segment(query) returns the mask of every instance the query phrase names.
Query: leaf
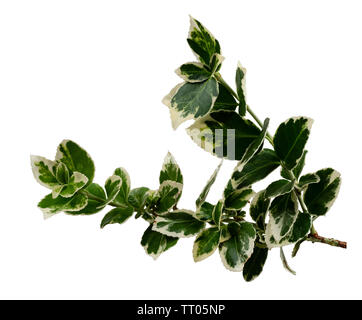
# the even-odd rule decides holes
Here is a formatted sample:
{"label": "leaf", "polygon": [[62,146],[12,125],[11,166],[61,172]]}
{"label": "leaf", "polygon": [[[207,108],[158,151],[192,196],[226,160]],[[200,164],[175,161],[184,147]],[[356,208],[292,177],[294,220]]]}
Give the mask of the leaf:
{"label": "leaf", "polygon": [[256,154],[248,163],[247,162],[241,171],[238,171],[238,168],[233,172],[232,177],[232,184],[235,189],[238,188],[238,189],[242,188],[247,187],[258,181],[263,179],[276,169],[280,164],[279,160],[277,156],[273,150],[267,149],[263,149],[260,153]]}
{"label": "leaf", "polygon": [[276,153],[283,162],[286,169],[291,170],[296,167],[298,161],[303,155],[304,148],[309,137],[310,131],[313,121],[312,119],[303,117],[298,117],[296,118],[291,118],[281,124],[278,128],[274,137],[274,149]]}
{"label": "leaf", "polygon": [[219,200],[217,204],[215,206],[213,210],[212,215],[213,220],[215,223],[218,229],[220,229],[221,221],[223,210],[223,208],[224,204],[222,200]]}
{"label": "leaf", "polygon": [[63,140],[59,146],[57,152],[56,156],[56,160],[64,163],[70,171],[75,172],[79,172],[85,175],[88,179],[88,186],[92,182],[94,177],[95,167],[93,161],[87,152],[74,142],[70,140]]}
{"label": "leaf", "polygon": [[169,151],[164,160],[163,166],[161,171],[160,174],[159,180],[160,184],[167,180],[174,181],[178,183],[183,184],[183,177],[180,168],[174,158],[170,152]]}
{"label": "leaf", "polygon": [[196,218],[201,221],[207,221],[209,222],[213,220],[213,215],[214,205],[211,204],[207,202],[203,202],[200,207],[197,208],[195,215]]}
{"label": "leaf", "polygon": [[183,185],[179,183],[173,181],[165,180],[160,186],[158,191],[158,195],[159,199],[156,205],[155,212],[156,210],[157,214],[162,214],[167,212],[171,209],[176,205],[182,191],[182,189]]}
{"label": "leaf", "polygon": [[216,100],[212,109],[212,112],[223,110],[230,111],[235,111],[236,107],[237,107],[238,103],[230,92],[226,89],[224,85],[219,82],[218,84],[219,86],[219,94]]}
{"label": "leaf", "polygon": [[164,215],[156,217],[153,227],[153,230],[164,234],[169,236],[178,237],[190,237],[195,235],[199,233],[205,227],[205,223],[196,219],[194,212],[187,210],[175,210]]}
{"label": "leaf", "polygon": [[231,210],[241,210],[249,201],[253,196],[254,195],[254,191],[250,188],[246,187],[246,188],[236,190],[231,193],[225,200],[225,208]]}
{"label": "leaf", "polygon": [[251,218],[255,221],[257,225],[261,230],[265,230],[265,221],[266,215],[269,209],[270,203],[271,202],[270,198],[265,197],[265,190],[262,190],[255,195],[250,205],[250,214]]}
{"label": "leaf", "polygon": [[81,210],[86,207],[87,203],[87,196],[81,194],[77,194],[71,198],[58,197],[54,199],[51,194],[49,194],[39,202],[38,206],[43,212],[45,218],[49,217],[53,215],[62,211],[69,213],[75,214],[76,212]]}
{"label": "leaf", "polygon": [[102,205],[103,207],[114,201],[120,191],[122,184],[122,179],[117,175],[113,175],[107,179],[105,184],[105,188],[107,196],[107,198],[106,202]]}
{"label": "leaf", "polygon": [[211,72],[205,69],[203,64],[198,62],[190,62],[180,66],[175,72],[179,76],[184,80],[188,82],[194,83],[195,82],[202,82],[208,79],[212,76]]}
{"label": "leaf", "polygon": [[197,83],[190,83],[186,82],[178,85],[174,88],[171,91],[162,101],[170,110],[173,129],[177,129],[180,124],[191,119],[197,119],[207,115],[214,105],[219,92],[218,83],[213,77],[203,82]]}
{"label": "leaf", "polygon": [[303,175],[299,180],[298,185],[300,188],[303,188],[310,184],[318,183],[320,180],[319,176],[318,175],[314,173],[310,173],[310,174]]}
{"label": "leaf", "polygon": [[211,59],[210,66],[211,71],[212,75],[213,75],[220,70],[222,63],[223,62],[225,58],[221,55],[217,53],[214,53]]}
{"label": "leaf", "polygon": [[219,43],[209,31],[197,20],[190,16],[190,28],[188,37],[187,41],[191,49],[192,49],[196,56],[204,65],[210,65],[212,56],[216,53],[220,54],[221,52]]}
{"label": "leaf", "polygon": [[337,197],[340,189],[341,181],[340,173],[330,168],[317,171],[316,174],[320,179],[319,183],[309,184],[304,194],[304,201],[307,207],[310,214],[317,216],[325,215],[333,204]]}
{"label": "leaf", "polygon": [[245,263],[251,256],[254,248],[254,243],[256,236],[256,232],[252,224],[247,222],[242,222],[238,223],[234,222],[229,224],[229,230],[231,234],[231,238],[224,242],[220,243],[219,248],[219,252],[223,263],[226,268],[231,271],[238,272],[242,271]]}
{"label": "leaf", "polygon": [[244,279],[248,282],[252,281],[261,274],[262,271],[268,255],[268,248],[260,248],[256,246],[254,246],[254,250],[251,256],[246,262],[243,269],[243,275]]}
{"label": "leaf", "polygon": [[245,116],[246,114],[247,107],[246,102],[246,96],[245,79],[246,69],[241,66],[240,62],[239,62],[237,67],[236,74],[236,84],[237,92],[239,99],[239,113],[241,116]]}
{"label": "leaf", "polygon": [[269,222],[266,229],[266,238],[270,239],[272,235],[273,239],[274,237],[275,242],[279,242],[283,237],[287,235],[292,228],[297,218],[298,214],[298,204],[297,199],[294,192],[290,192],[292,193],[285,194],[278,197],[273,200],[270,206],[270,217]]}
{"label": "leaf", "polygon": [[304,149],[302,157],[299,159],[297,164],[295,167],[292,171],[293,175],[290,174],[286,169],[282,168],[281,171],[281,176],[286,179],[290,180],[297,179],[299,178],[302,172],[305,165],[305,159],[308,151]]}
{"label": "leaf", "polygon": [[219,111],[210,113],[208,116],[198,120],[191,126],[186,131],[195,143],[206,151],[221,158],[226,158],[230,160],[240,160],[251,143],[260,135],[260,130],[252,122],[241,117],[240,115],[233,111]]}
{"label": "leaf", "polygon": [[205,187],[204,188],[196,201],[196,207],[199,208],[205,201],[210,190],[212,186],[215,182],[218,174],[222,165],[223,161],[222,160],[211,176],[208,181]]}
{"label": "leaf", "polygon": [[290,181],[282,179],[273,182],[266,188],[265,197],[270,198],[275,197],[289,193],[293,190],[295,185],[295,181]]}
{"label": "leaf", "polygon": [[59,184],[68,184],[70,177],[69,171],[68,169],[64,163],[61,162],[57,164],[56,169],[56,178]]}
{"label": "leaf", "polygon": [[87,184],[88,180],[88,178],[83,174],[79,172],[73,172],[72,176],[69,179],[68,183],[63,186],[62,189],[59,194],[63,197],[65,198],[69,198],[73,196],[76,192],[82,189]]}
{"label": "leaf", "polygon": [[218,228],[212,227],[214,228],[209,228],[202,231],[197,237],[194,243],[193,250],[193,257],[195,262],[199,262],[205,259],[210,256],[215,252],[218,247],[220,238],[220,232]]}
{"label": "leaf", "polygon": [[296,272],[292,269],[291,268],[288,263],[284,254],[284,252],[281,246],[280,249],[280,257],[283,265],[285,269],[289,272],[294,275],[296,275]]}
{"label": "leaf", "polygon": [[164,252],[175,245],[177,244],[178,238],[168,236],[152,230],[152,223],[146,230],[143,235],[142,237],[141,244],[144,248],[146,253],[156,260],[160,255],[160,254]]}
{"label": "leaf", "polygon": [[128,203],[128,197],[130,192],[131,184],[130,177],[128,173],[125,168],[120,167],[115,170],[114,173],[115,176],[119,176],[121,178],[122,182],[120,189],[114,201],[119,204],[123,204],[127,205]]}
{"label": "leaf", "polygon": [[56,172],[56,166],[57,166],[56,162],[47,159],[43,157],[37,156],[31,156],[31,162],[32,170],[34,177],[37,181],[41,185],[51,189],[55,186],[59,185],[59,183],[55,176]]}
{"label": "leaf", "polygon": [[89,198],[88,201],[87,206],[81,210],[76,213],[78,214],[86,214],[84,215],[94,214],[100,211],[104,208],[107,197],[102,187],[96,183],[92,183],[86,187],[85,190],[88,194],[100,200],[97,200]]}
{"label": "leaf", "polygon": [[105,215],[101,222],[100,228],[104,228],[106,225],[110,224],[114,224],[116,223],[121,224],[128,220],[132,215],[133,213],[133,208],[129,207],[123,208],[118,208],[118,207],[113,209]]}
{"label": "leaf", "polygon": [[128,200],[129,204],[131,204],[137,212],[142,212],[148,197],[149,188],[143,187],[139,187],[141,188],[136,188],[131,190],[129,194]]}

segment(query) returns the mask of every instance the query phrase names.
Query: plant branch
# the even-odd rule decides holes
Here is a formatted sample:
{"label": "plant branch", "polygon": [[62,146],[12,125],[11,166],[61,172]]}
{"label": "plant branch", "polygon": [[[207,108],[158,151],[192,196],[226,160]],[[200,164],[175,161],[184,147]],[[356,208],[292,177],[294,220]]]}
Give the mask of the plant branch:
{"label": "plant branch", "polygon": [[331,246],[338,247],[342,248],[347,249],[347,243],[343,241],[337,240],[332,238],[328,238],[321,236],[316,233],[312,233],[310,234],[309,234],[306,240],[315,243],[315,242],[327,244]]}
{"label": "plant branch", "polygon": [[[78,192],[88,197],[88,199],[94,200],[98,202],[103,203],[105,202],[105,200],[99,197],[92,194],[85,190],[81,190]],[[127,208],[127,206],[114,202],[109,202],[108,205],[119,208]]]}

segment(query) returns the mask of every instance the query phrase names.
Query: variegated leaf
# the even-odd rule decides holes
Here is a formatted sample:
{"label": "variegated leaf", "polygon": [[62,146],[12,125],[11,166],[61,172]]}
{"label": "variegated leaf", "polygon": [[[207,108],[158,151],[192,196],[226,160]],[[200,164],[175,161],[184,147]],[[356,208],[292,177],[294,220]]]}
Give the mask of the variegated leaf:
{"label": "variegated leaf", "polygon": [[103,206],[107,205],[112,202],[114,201],[120,191],[122,184],[122,180],[120,176],[116,175],[113,175],[107,179],[105,184],[105,188],[107,196],[107,200],[104,204]]}
{"label": "variegated leaf", "polygon": [[309,184],[304,194],[304,201],[307,207],[310,214],[317,216],[325,215],[333,204],[337,197],[340,189],[341,181],[340,173],[331,168],[328,168],[317,171],[316,174],[320,179],[319,183]]}
{"label": "variegated leaf", "polygon": [[63,163],[61,162],[57,164],[56,171],[56,178],[59,184],[68,184],[70,178],[70,174],[68,169],[66,165]]}
{"label": "variegated leaf", "polygon": [[237,92],[239,100],[239,113],[242,117],[246,115],[247,106],[246,101],[246,94],[245,79],[246,69],[241,66],[240,62],[239,62],[237,67],[236,74],[236,84]]}
{"label": "variegated leaf", "polygon": [[234,111],[225,111],[212,112],[209,115],[198,120],[191,126],[187,130],[187,132],[196,144],[208,152],[221,158],[226,158],[230,160],[240,160],[251,143],[259,136],[261,131],[250,121],[243,118]]}
{"label": "variegated leaf", "polygon": [[194,243],[193,248],[193,257],[195,262],[199,262],[205,259],[210,256],[215,252],[218,247],[220,239],[220,232],[219,228],[215,227],[211,228],[209,228],[202,231],[197,237]]}
{"label": "variegated leaf", "polygon": [[206,185],[199,196],[196,201],[196,207],[199,208],[205,201],[210,190],[212,186],[215,182],[218,174],[222,165],[223,161],[222,160],[211,176],[206,184]]}
{"label": "variegated leaf", "polygon": [[207,202],[203,202],[197,209],[195,215],[197,219],[203,221],[207,221],[209,222],[213,220],[213,215],[214,205],[211,204]]}
{"label": "variegated leaf", "polygon": [[164,161],[161,172],[160,173],[159,180],[160,184],[167,180],[173,181],[178,183],[183,184],[183,177],[180,168],[177,163],[176,161],[170,152],[168,152],[164,160]]}
{"label": "variegated leaf", "polygon": [[214,222],[218,229],[220,229],[221,224],[221,220],[222,216],[224,203],[223,200],[219,200],[217,204],[215,205],[212,213],[212,217]]}
{"label": "variegated leaf", "polygon": [[226,268],[231,271],[238,272],[242,271],[245,263],[251,256],[254,248],[254,243],[256,236],[256,232],[252,224],[248,222],[241,222],[239,223],[233,222],[229,224],[229,230],[231,234],[231,238],[219,244],[219,252],[223,263]]}
{"label": "variegated leaf", "polygon": [[309,185],[310,184],[318,183],[320,180],[319,176],[318,175],[314,173],[310,173],[310,174],[303,175],[299,180],[298,185],[301,188],[303,188]]}
{"label": "variegated leaf", "polygon": [[190,62],[180,66],[175,72],[179,76],[184,80],[191,83],[196,82],[202,82],[208,79],[212,76],[212,73],[208,70],[206,70],[203,64],[198,62]]}
{"label": "variegated leaf", "polygon": [[39,202],[38,206],[43,212],[45,219],[55,214],[63,211],[68,213],[75,214],[81,210],[86,207],[88,200],[87,196],[81,194],[77,194],[70,198],[64,198],[60,196],[54,199],[51,194],[49,194]]}
{"label": "variegated leaf", "polygon": [[31,164],[34,177],[37,181],[41,185],[51,189],[55,186],[59,185],[59,183],[56,177],[56,169],[57,165],[56,162],[47,159],[43,157],[37,156],[31,156]]}
{"label": "variegated leaf", "polygon": [[65,198],[69,198],[73,196],[74,194],[85,186],[87,185],[88,179],[85,175],[79,172],[73,172],[72,176],[69,179],[68,183],[63,186],[59,194],[63,197]]}
{"label": "variegated leaf", "polygon": [[312,119],[304,117],[298,117],[294,118],[291,118],[282,123],[278,128],[275,134],[274,139],[274,149],[276,153],[283,162],[285,169],[291,170],[297,166],[298,160],[302,157],[305,146],[309,137],[310,132],[313,121]]}
{"label": "variegated leaf", "polygon": [[249,201],[253,196],[254,195],[254,191],[250,188],[246,187],[247,188],[238,189],[232,192],[225,200],[225,208],[229,210],[241,210]]}
{"label": "variegated leaf", "polygon": [[94,177],[95,167],[93,161],[87,152],[74,142],[70,140],[63,140],[58,147],[56,156],[56,160],[64,163],[70,171],[75,172],[79,172],[85,175],[88,179],[88,186],[92,182]]}
{"label": "variegated leaf", "polygon": [[190,83],[186,82],[178,85],[162,100],[164,104],[169,107],[170,111],[173,129],[176,129],[182,123],[188,120],[201,118],[209,113],[213,106],[217,98],[219,91],[217,82],[213,77],[201,83]]}
{"label": "variegated leaf", "polygon": [[219,83],[218,82],[219,88],[219,94],[215,102],[211,112],[220,111],[220,110],[229,111],[235,111],[236,108],[238,104],[233,95],[227,90],[223,84]]}
{"label": "variegated leaf", "polygon": [[273,182],[266,188],[265,197],[270,198],[271,198],[286,194],[286,193],[290,193],[293,189],[295,185],[295,181],[290,181],[282,179]]}
{"label": "variegated leaf", "polygon": [[127,205],[128,203],[128,198],[130,191],[131,186],[131,182],[130,177],[128,173],[125,168],[120,167],[115,170],[114,175],[118,176],[121,178],[122,182],[120,189],[115,199],[113,200],[117,203]]}
{"label": "variegated leaf", "polygon": [[144,248],[146,253],[156,260],[161,254],[167,250],[177,244],[178,238],[168,236],[158,232],[152,230],[152,223],[146,230],[143,235],[142,237],[141,244]]}
{"label": "variegated leaf", "polygon": [[160,185],[158,192],[158,199],[155,210],[158,214],[162,214],[167,212],[171,209],[176,205],[180,195],[182,191],[183,185],[179,183],[173,181],[167,180]]}
{"label": "variegated leaf", "polygon": [[127,207],[125,208],[115,208],[113,209],[105,215],[101,222],[101,228],[103,228],[107,225],[110,224],[114,224],[116,223],[121,224],[128,220],[132,215],[133,213],[133,208],[131,207]]}
{"label": "variegated leaf", "polygon": [[195,235],[199,233],[205,227],[205,223],[195,218],[195,213],[191,211],[187,210],[176,210],[163,215],[156,218],[153,226],[153,230],[164,234],[169,236],[176,237],[190,237]]}
{"label": "variegated leaf", "polygon": [[262,271],[268,255],[268,248],[260,248],[256,246],[254,246],[254,250],[251,256],[246,262],[243,269],[243,275],[244,279],[248,282],[252,281],[261,274]]}
{"label": "variegated leaf", "polygon": [[246,163],[240,172],[237,167],[232,176],[232,184],[235,189],[247,187],[258,181],[263,179],[267,176],[279,166],[280,162],[277,156],[273,150],[269,149],[264,149],[259,153],[257,154]]}
{"label": "variegated leaf", "polygon": [[265,190],[262,190],[255,195],[250,205],[250,214],[251,218],[255,221],[259,229],[264,230],[265,230],[265,220],[267,212],[268,212],[271,200],[265,196]]}
{"label": "variegated leaf", "polygon": [[187,40],[190,47],[193,51],[198,59],[205,65],[210,65],[212,56],[216,53],[220,54],[221,52],[219,43],[211,33],[211,32],[204,27],[199,21],[190,16],[190,28],[188,38]]}
{"label": "variegated leaf", "polygon": [[131,190],[129,194],[128,200],[129,204],[131,204],[137,212],[141,212],[143,209],[145,205],[149,195],[149,189],[145,187],[139,187],[141,188],[136,188]]}
{"label": "variegated leaf", "polygon": [[86,187],[85,191],[91,195],[93,199],[88,199],[88,202],[86,207],[81,210],[76,213],[78,214],[82,214],[87,215],[94,214],[100,211],[104,208],[107,198],[104,189],[99,185],[95,183],[92,183]]}

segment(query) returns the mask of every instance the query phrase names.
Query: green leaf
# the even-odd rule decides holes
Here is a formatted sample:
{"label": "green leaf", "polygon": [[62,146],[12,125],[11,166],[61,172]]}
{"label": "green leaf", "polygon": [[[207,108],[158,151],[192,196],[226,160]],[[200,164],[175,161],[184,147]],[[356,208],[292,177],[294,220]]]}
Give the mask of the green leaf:
{"label": "green leaf", "polygon": [[183,177],[180,168],[174,158],[170,152],[169,151],[164,160],[164,161],[162,169],[160,173],[159,180],[160,184],[167,180],[173,181],[178,183],[183,184]]}
{"label": "green leaf", "polygon": [[193,257],[195,262],[199,262],[205,259],[210,256],[215,252],[218,247],[220,239],[220,231],[218,228],[212,227],[214,228],[209,228],[202,231],[197,237],[194,243],[193,250]]}
{"label": "green leaf", "polygon": [[121,224],[123,223],[131,217],[133,213],[133,207],[119,208],[118,207],[113,209],[105,215],[101,222],[101,228],[103,228],[107,225],[110,224],[114,224],[116,223]]}
{"label": "green leaf", "polygon": [[190,47],[193,51],[198,59],[205,65],[210,65],[212,56],[216,53],[220,54],[221,52],[219,43],[211,33],[211,32],[206,29],[199,21],[190,16],[190,28],[188,38],[187,40]]}
{"label": "green leaf", "polygon": [[251,218],[255,221],[257,225],[261,230],[265,230],[265,221],[266,215],[269,209],[270,203],[271,202],[270,198],[265,197],[265,190],[262,190],[255,195],[250,205],[250,214]]}
{"label": "green leaf", "polygon": [[304,194],[304,201],[307,207],[310,214],[317,216],[325,215],[333,204],[337,197],[340,189],[341,181],[340,173],[330,168],[317,171],[316,174],[320,179],[319,183],[309,184]]}
{"label": "green leaf", "polygon": [[218,84],[219,86],[219,94],[216,100],[212,109],[212,112],[223,110],[230,111],[235,111],[236,107],[237,107],[238,103],[230,92],[226,89],[224,85],[219,82]]}
{"label": "green leaf", "polygon": [[68,183],[63,186],[60,192],[60,196],[65,197],[63,198],[68,198],[72,197],[75,193],[87,185],[88,179],[85,175],[79,172],[73,172],[72,176],[69,179]]}
{"label": "green leaf", "polygon": [[213,220],[216,225],[218,229],[220,229],[221,221],[223,210],[223,208],[224,204],[222,200],[219,200],[217,204],[215,206],[213,210],[212,215]]}
{"label": "green leaf", "polygon": [[320,180],[319,176],[318,175],[314,173],[310,173],[310,174],[303,175],[299,180],[298,185],[300,188],[303,188],[310,184],[318,183]]}
{"label": "green leaf", "polygon": [[151,256],[152,258],[156,260],[160,255],[160,254],[164,252],[175,245],[177,244],[178,238],[168,236],[158,232],[152,230],[152,223],[146,230],[143,235],[142,237],[141,244],[144,248],[147,254]]}
{"label": "green leaf", "polygon": [[249,146],[260,134],[260,130],[250,121],[241,117],[240,115],[233,111],[218,111],[210,113],[208,116],[198,120],[191,126],[187,130],[187,132],[196,144],[205,150],[221,158],[226,158],[230,160],[240,160]]}
{"label": "green leaf", "polygon": [[242,117],[246,115],[247,106],[246,101],[246,96],[245,79],[246,69],[241,66],[240,62],[239,62],[237,67],[236,74],[236,84],[237,92],[239,99],[239,113]]}
{"label": "green leaf", "polygon": [[153,226],[153,230],[164,234],[169,236],[178,237],[190,237],[195,235],[199,233],[205,227],[205,223],[195,218],[195,213],[188,210],[176,210],[166,214],[162,216],[157,217]]}
{"label": "green leaf", "polygon": [[92,182],[94,177],[95,167],[93,161],[87,152],[74,142],[70,140],[63,140],[59,146],[57,152],[56,156],[56,160],[64,163],[70,171],[75,172],[79,172],[85,175],[88,179],[88,186]]}
{"label": "green leaf", "polygon": [[66,211],[68,213],[76,214],[76,212],[81,210],[86,207],[88,201],[87,196],[81,194],[77,194],[71,198],[64,198],[60,196],[54,199],[51,194],[49,194],[39,202],[38,207],[43,211],[45,219],[53,215],[62,211]]}
{"label": "green leaf", "polygon": [[182,191],[182,189],[183,185],[179,183],[173,181],[165,180],[160,186],[158,192],[158,199],[155,210],[157,214],[161,214],[166,213],[176,205]]}
{"label": "green leaf", "polygon": [[61,162],[57,164],[56,171],[56,178],[59,184],[68,184],[70,177],[69,171],[65,164]]}
{"label": "green leaf", "polygon": [[244,279],[248,282],[252,281],[261,274],[262,271],[268,255],[268,248],[260,248],[256,246],[255,246],[253,252],[251,256],[246,262],[243,269],[243,275]]}
{"label": "green leaf", "polygon": [[310,214],[299,212],[298,216],[292,228],[292,229],[288,238],[288,242],[291,243],[295,243],[307,236],[310,231],[312,224],[312,218]]}
{"label": "green leaf", "polygon": [[37,156],[31,156],[31,162],[32,170],[34,177],[37,181],[41,185],[51,189],[55,186],[59,185],[59,183],[55,176],[56,172],[56,166],[57,166],[56,162],[47,159],[43,157]]}
{"label": "green leaf", "polygon": [[221,55],[217,53],[214,53],[211,59],[210,66],[211,71],[212,75],[213,75],[220,70],[222,63],[223,62],[225,58]]}
{"label": "green leaf", "polygon": [[190,83],[186,82],[178,85],[163,99],[163,102],[170,110],[172,125],[175,130],[182,123],[191,119],[197,119],[207,115],[214,105],[219,92],[218,83],[213,77],[203,82],[197,83]]}
{"label": "green leaf", "polygon": [[211,204],[207,202],[203,202],[200,207],[197,208],[195,215],[198,220],[203,221],[207,221],[209,222],[213,220],[213,215],[214,205]]}
{"label": "green leaf", "polygon": [[128,200],[129,204],[131,204],[137,212],[142,212],[149,194],[149,188],[145,187],[139,187],[141,188],[136,188],[131,190],[129,194]]}
{"label": "green leaf", "polygon": [[100,211],[104,208],[107,198],[105,192],[102,187],[98,184],[94,183],[89,184],[84,190],[92,196],[100,200],[90,199],[89,197],[88,201],[87,206],[81,210],[76,213],[78,214],[83,214],[85,215],[94,214]]}
{"label": "green leaf", "polygon": [[291,118],[281,124],[278,128],[274,137],[274,149],[276,153],[283,162],[286,169],[291,170],[297,166],[298,160],[302,157],[305,145],[309,137],[310,131],[313,121],[312,119],[303,117],[298,117],[296,118]]}
{"label": "green leaf", "polygon": [[278,197],[273,200],[270,206],[270,217],[269,222],[266,229],[266,238],[271,238],[271,236],[274,238],[275,242],[279,242],[283,237],[285,237],[292,228],[297,218],[298,214],[298,204],[296,196],[294,192],[290,192],[292,193],[285,194]]}
{"label": "green leaf", "polygon": [[293,170],[292,171],[293,175],[290,174],[286,169],[282,168],[281,171],[281,176],[286,179],[290,180],[297,179],[299,178],[302,172],[305,165],[305,161],[306,157],[308,151],[304,149],[302,157],[299,159],[297,164]]}
{"label": "green leaf", "polygon": [[205,69],[203,64],[198,62],[190,62],[180,66],[175,72],[179,76],[184,80],[188,82],[194,83],[195,82],[202,82],[208,79],[212,76],[211,72]]}
{"label": "green leaf", "polygon": [[105,184],[105,188],[107,196],[107,201],[102,205],[103,207],[114,201],[120,191],[122,184],[122,178],[117,175],[113,175],[107,179]]}
{"label": "green leaf", "polygon": [[249,162],[244,165],[241,171],[239,171],[237,166],[235,170],[232,175],[232,184],[235,189],[238,188],[238,189],[242,188],[247,187],[258,181],[263,179],[267,176],[279,166],[280,162],[277,156],[273,150],[268,149],[264,149],[249,160]]}
{"label": "green leaf", "polygon": [[119,167],[121,168],[117,168],[114,172],[114,175],[118,176],[121,178],[122,182],[120,189],[114,201],[119,204],[123,204],[127,205],[128,201],[128,197],[130,192],[131,184],[130,177],[128,173],[125,168]]}
{"label": "green leaf", "polygon": [[232,192],[225,200],[225,208],[229,210],[241,210],[249,201],[253,196],[254,195],[254,191],[250,188],[246,187],[247,188],[238,189]]}
{"label": "green leaf", "polygon": [[222,160],[211,176],[206,184],[206,185],[199,196],[196,201],[196,207],[199,208],[205,201],[210,190],[212,186],[215,182],[220,169],[222,165],[223,161]]}
{"label": "green leaf", "polygon": [[295,181],[290,181],[282,179],[273,182],[266,188],[265,197],[270,198],[275,197],[289,193],[292,191],[295,185]]}
{"label": "green leaf", "polygon": [[220,243],[219,248],[219,252],[223,263],[226,268],[231,271],[239,272],[243,269],[245,262],[249,259],[252,254],[254,247],[254,243],[256,236],[256,232],[252,224],[247,222],[241,222],[239,223],[233,222],[229,224],[229,230],[231,234],[231,238],[224,242]]}

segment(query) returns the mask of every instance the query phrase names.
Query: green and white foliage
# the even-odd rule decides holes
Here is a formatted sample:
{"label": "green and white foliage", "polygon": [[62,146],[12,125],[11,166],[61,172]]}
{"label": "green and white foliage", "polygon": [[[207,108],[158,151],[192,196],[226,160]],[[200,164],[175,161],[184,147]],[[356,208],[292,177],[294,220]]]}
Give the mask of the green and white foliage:
{"label": "green and white foliage", "polygon": [[146,230],[143,235],[142,237],[141,244],[144,248],[146,253],[156,260],[161,254],[167,250],[177,244],[178,238],[175,237],[171,237],[158,232],[152,230],[152,223]]}
{"label": "green and white foliage", "polygon": [[[306,117],[291,118],[280,124],[274,137],[268,132],[270,118],[260,121],[246,101],[245,70],[239,62],[235,77],[235,90],[228,85],[219,72],[224,59],[221,53],[219,42],[200,22],[191,17],[191,24],[187,41],[198,61],[184,63],[175,72],[185,81],[176,86],[163,100],[169,109],[174,130],[186,120],[194,120],[186,132],[198,146],[221,159],[238,160],[219,201],[206,202],[208,195],[215,183],[223,160],[212,174],[197,198],[195,211],[177,208],[182,194],[184,180],[180,168],[171,153],[166,154],[159,177],[158,186],[151,190],[147,187],[131,187],[131,180],[127,170],[119,166],[106,181],[104,187],[94,182],[95,166],[89,154],[76,143],[70,140],[61,141],[54,160],[38,156],[30,157],[33,174],[38,183],[50,190],[38,205],[46,218],[61,212],[71,215],[88,215],[107,210],[100,224],[101,229],[110,224],[123,224],[133,217],[147,223],[140,244],[153,259],[177,244],[179,238],[196,237],[192,252],[195,263],[210,257],[218,248],[223,265],[229,270],[243,273],[244,281],[252,281],[261,274],[270,250],[278,247],[283,265],[289,271],[294,273],[288,264],[283,250],[284,246],[294,244],[293,257],[305,241],[318,242],[345,248],[347,243],[318,235],[313,225],[314,219],[327,213],[337,197],[341,183],[340,173],[330,168],[323,169],[314,173],[302,174],[305,164],[307,152],[305,148],[313,121]],[[267,182],[262,181],[279,167],[281,177]],[[263,184],[257,193],[259,183]]]}
{"label": "green and white foliage", "polygon": [[221,231],[217,227],[214,227],[203,230],[196,238],[193,248],[193,257],[195,262],[197,262],[201,261],[205,259],[214,253],[218,247],[220,240],[221,235]]}
{"label": "green and white foliage", "polygon": [[220,162],[220,163],[211,176],[196,201],[196,207],[199,208],[205,201],[210,190],[212,186],[215,182],[223,162]]}
{"label": "green and white foliage", "polygon": [[195,143],[206,151],[221,158],[225,158],[231,160],[241,160],[249,145],[260,135],[261,131],[250,121],[242,117],[237,113],[233,111],[226,111],[223,110],[210,113],[209,115],[198,120],[186,130],[187,132]]}
{"label": "green and white foliage", "polygon": [[181,238],[189,237],[194,236],[200,232],[205,226],[205,222],[199,220],[195,217],[195,213],[189,210],[175,210],[161,216],[157,216],[153,226],[153,230],[164,234],[169,236]]}
{"label": "green and white foliage", "polygon": [[317,171],[316,174],[320,179],[318,183],[309,184],[304,194],[304,200],[310,214],[317,216],[325,215],[333,204],[337,197],[340,189],[341,181],[340,173],[331,168],[328,168]]}
{"label": "green and white foliage", "polygon": [[231,271],[238,272],[242,271],[245,263],[251,256],[254,248],[254,242],[256,237],[256,233],[255,229],[251,223],[243,221],[245,222],[233,222],[229,224],[229,231],[231,235],[230,239],[221,243],[219,246],[219,251],[221,259],[224,265],[227,269]]}
{"label": "green and white foliage", "polygon": [[302,157],[305,146],[309,137],[310,132],[313,121],[312,119],[304,117],[298,117],[294,118],[291,118],[281,124],[278,128],[275,134],[273,142],[274,142],[274,148],[276,153],[282,161],[283,165],[286,169],[291,170],[297,165],[299,159]]}

